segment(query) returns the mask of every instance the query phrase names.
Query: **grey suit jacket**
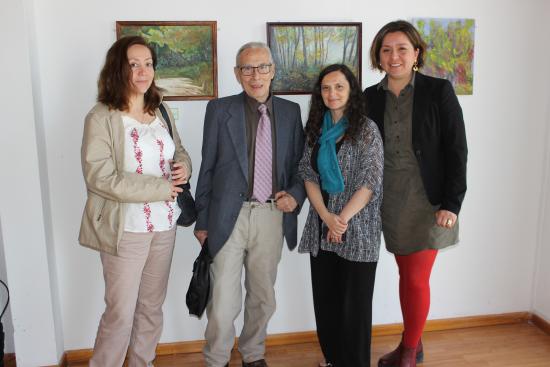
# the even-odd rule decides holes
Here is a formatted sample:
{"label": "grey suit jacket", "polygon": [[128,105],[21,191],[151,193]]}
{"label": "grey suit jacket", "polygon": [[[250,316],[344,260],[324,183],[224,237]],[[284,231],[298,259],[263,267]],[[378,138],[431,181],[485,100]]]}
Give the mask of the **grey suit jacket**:
{"label": "grey suit jacket", "polygon": [[[207,106],[204,124],[202,152],[202,159],[195,196],[198,215],[195,230],[208,230],[208,244],[211,255],[215,256],[230,236],[248,191],[248,165],[245,117],[245,97],[244,93],[209,101]],[[289,250],[295,248],[297,243],[297,216],[305,198],[305,193],[302,180],[298,176],[298,165],[304,148],[304,136],[299,105],[295,103],[273,96],[273,113],[275,124],[277,151],[277,171],[278,187],[293,196],[299,205],[293,213],[284,213],[283,224],[283,231]]]}

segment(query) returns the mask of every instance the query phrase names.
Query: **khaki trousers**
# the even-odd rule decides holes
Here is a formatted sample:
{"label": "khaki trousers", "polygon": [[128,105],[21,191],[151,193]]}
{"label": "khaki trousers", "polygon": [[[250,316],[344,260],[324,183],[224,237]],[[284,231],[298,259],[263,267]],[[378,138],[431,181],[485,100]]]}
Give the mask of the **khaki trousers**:
{"label": "khaki trousers", "polygon": [[250,362],[264,358],[267,325],[276,308],[274,286],[283,245],[282,212],[276,209],[275,204],[267,203],[245,202],[242,207],[234,229],[228,240],[215,257],[211,267],[211,296],[206,310],[208,322],[205,334],[206,344],[203,350],[207,367],[223,367],[228,363],[236,334],[234,323],[241,310],[242,300],[242,290],[241,281],[243,265],[245,270],[245,286],[246,292],[244,318],[244,325],[239,338],[239,350],[245,362]]}
{"label": "khaki trousers", "polygon": [[128,367],[140,367],[151,366],[155,356],[155,350],[161,335],[163,320],[162,306],[165,299],[175,239],[176,228],[167,231],[148,233],[140,233],[124,232],[118,248],[118,256],[101,253],[105,283],[105,298],[106,308],[101,318],[94,347],[94,352],[89,364],[93,367],[121,367],[128,351]]}

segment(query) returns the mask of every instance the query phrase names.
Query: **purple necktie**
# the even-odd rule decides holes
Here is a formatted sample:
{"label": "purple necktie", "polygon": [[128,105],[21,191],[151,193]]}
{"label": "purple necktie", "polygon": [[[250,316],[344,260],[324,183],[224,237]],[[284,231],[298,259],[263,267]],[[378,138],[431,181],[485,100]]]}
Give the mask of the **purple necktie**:
{"label": "purple necktie", "polygon": [[260,104],[258,108],[261,114],[257,130],[255,146],[254,178],[253,197],[263,204],[272,195],[272,150],[271,125],[269,117],[267,113],[267,108],[265,104]]}

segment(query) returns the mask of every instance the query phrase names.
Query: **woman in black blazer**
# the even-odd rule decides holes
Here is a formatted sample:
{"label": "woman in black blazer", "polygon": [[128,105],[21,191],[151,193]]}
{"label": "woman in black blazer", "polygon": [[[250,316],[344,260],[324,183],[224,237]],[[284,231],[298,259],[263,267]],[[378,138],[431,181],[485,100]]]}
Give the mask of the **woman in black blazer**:
{"label": "woman in black blazer", "polygon": [[452,86],[447,80],[425,76],[417,71],[422,67],[426,46],[414,26],[404,20],[387,23],[376,35],[370,50],[371,66],[387,74],[381,82],[364,90],[368,111],[368,117],[376,122],[384,140],[384,197],[382,207],[382,226],[387,249],[395,255],[400,275],[399,292],[404,324],[403,339],[396,349],[379,360],[378,367],[410,367],[423,360],[421,336],[428,315],[430,300],[429,278],[438,250],[458,242],[458,216],[466,190],[466,172],[467,148],[462,111]]}

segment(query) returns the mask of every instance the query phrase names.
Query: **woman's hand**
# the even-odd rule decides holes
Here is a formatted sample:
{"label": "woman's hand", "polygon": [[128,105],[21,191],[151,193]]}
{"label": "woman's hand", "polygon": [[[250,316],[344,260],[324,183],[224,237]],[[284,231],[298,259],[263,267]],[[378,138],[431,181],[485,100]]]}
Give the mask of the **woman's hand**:
{"label": "woman's hand", "polygon": [[171,179],[173,184],[178,185],[187,183],[188,179],[188,174],[186,166],[183,163],[179,162],[171,162]]}
{"label": "woman's hand", "polygon": [[327,239],[326,237],[327,242],[332,243],[340,244],[343,243],[342,236],[343,235],[339,235],[334,232],[330,230],[327,233]]}
{"label": "woman's hand", "polygon": [[452,212],[445,210],[438,210],[435,214],[436,220],[436,224],[441,227],[448,228],[452,228],[455,224],[457,220],[457,215]]}
{"label": "woman's hand", "polygon": [[323,218],[322,219],[323,221],[327,226],[330,232],[332,232],[337,235],[342,235],[347,229],[348,225],[346,221],[345,221],[339,216],[333,213],[329,213]]}
{"label": "woman's hand", "polygon": [[171,181],[171,191],[172,201],[175,201],[179,193],[183,192],[183,190],[181,187],[177,186],[178,184],[173,181]]}

